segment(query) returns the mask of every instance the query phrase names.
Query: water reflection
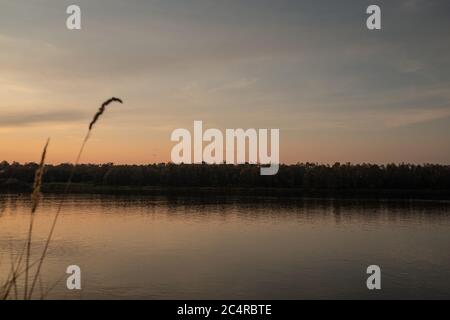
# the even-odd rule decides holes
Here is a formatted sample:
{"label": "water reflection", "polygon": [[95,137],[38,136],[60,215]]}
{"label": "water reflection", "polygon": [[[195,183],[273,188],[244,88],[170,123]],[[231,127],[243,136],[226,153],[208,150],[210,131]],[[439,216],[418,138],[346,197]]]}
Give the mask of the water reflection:
{"label": "water reflection", "polygon": [[[445,201],[420,201],[309,199],[253,197],[117,196],[93,195],[75,195],[67,199],[49,254],[44,273],[47,283],[53,283],[63,276],[68,264],[79,264],[83,271],[83,287],[82,298],[205,298],[292,299],[315,298],[450,298],[450,203]],[[0,199],[0,255],[9,256],[12,250],[18,250],[26,234],[30,204],[29,197],[17,195],[2,195]],[[45,196],[39,209],[36,223],[33,252],[38,254],[43,245],[60,196]],[[371,264],[380,264],[383,272],[383,290],[376,295],[365,288],[365,268]],[[62,281],[52,292],[52,298],[80,298],[80,293],[67,292]],[[4,276],[7,272],[8,263],[1,263],[0,270]]]}

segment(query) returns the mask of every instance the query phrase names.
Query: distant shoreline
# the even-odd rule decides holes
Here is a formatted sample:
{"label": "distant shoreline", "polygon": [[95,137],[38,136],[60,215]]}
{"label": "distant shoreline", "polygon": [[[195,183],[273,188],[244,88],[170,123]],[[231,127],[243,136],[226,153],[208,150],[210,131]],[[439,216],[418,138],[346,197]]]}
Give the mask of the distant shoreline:
{"label": "distant shoreline", "polygon": [[[450,200],[450,190],[416,189],[314,189],[286,188],[254,187],[174,187],[148,186],[111,186],[77,183],[73,183],[69,189],[69,193],[78,194],[118,194],[131,195],[135,194],[150,195],[208,195],[213,196],[228,195],[251,196],[292,197],[309,197],[328,198],[332,197],[341,198],[387,198],[437,200]],[[65,183],[47,183],[42,186],[42,192],[49,194],[56,194],[64,192]],[[22,193],[26,194],[31,193],[32,185],[22,185],[9,188],[0,188],[0,194],[11,193]]]}
{"label": "distant shoreline", "polygon": [[[261,176],[258,165],[246,164],[234,165],[220,164],[216,165],[198,164],[187,164],[115,165],[111,163],[102,165],[88,164],[79,165],[75,168],[72,164],[46,165],[43,180],[42,193],[62,193],[70,176],[73,183],[69,191],[71,193],[114,194],[194,195],[207,196],[223,195],[285,197],[353,198],[428,199],[450,200],[450,165],[440,165],[426,164],[422,165],[402,164],[375,165],[371,164],[343,164],[325,165],[310,163],[291,165],[280,165],[278,175],[270,176]],[[31,191],[38,165],[33,163],[27,164],[0,162],[0,192],[16,192],[27,193]]]}

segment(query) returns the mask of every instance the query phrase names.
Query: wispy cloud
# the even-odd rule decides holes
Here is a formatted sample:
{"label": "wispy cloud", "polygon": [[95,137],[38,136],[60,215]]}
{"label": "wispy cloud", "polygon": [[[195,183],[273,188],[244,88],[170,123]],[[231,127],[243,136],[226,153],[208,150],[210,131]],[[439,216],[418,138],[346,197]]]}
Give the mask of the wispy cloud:
{"label": "wispy cloud", "polygon": [[440,109],[420,110],[413,110],[405,111],[400,114],[395,114],[385,119],[385,124],[387,127],[394,128],[424,123],[445,118],[450,117],[450,108],[444,108]]}
{"label": "wispy cloud", "polygon": [[65,111],[53,111],[43,112],[29,113],[31,112],[23,113],[19,113],[2,115],[0,119],[0,127],[5,128],[12,127],[16,127],[36,124],[53,123],[58,123],[58,124],[70,122],[75,122],[86,118],[85,114],[75,110],[69,110]]}

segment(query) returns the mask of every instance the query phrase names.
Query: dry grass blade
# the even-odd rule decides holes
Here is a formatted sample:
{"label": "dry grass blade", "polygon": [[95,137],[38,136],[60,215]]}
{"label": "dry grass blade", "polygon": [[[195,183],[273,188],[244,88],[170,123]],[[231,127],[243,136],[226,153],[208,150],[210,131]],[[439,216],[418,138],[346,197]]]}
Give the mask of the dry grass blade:
{"label": "dry grass blade", "polygon": [[48,139],[46,143],[42,152],[41,159],[38,167],[35,173],[35,177],[31,199],[32,199],[32,204],[30,220],[27,242],[26,253],[25,279],[24,294],[24,299],[27,299],[28,288],[29,268],[29,262],[31,250],[31,244],[32,234],[34,222],[35,213],[40,201],[41,193],[42,179],[45,167],[45,161],[47,150],[48,145],[50,140]]}
{"label": "dry grass blade", "polygon": [[11,283],[14,290],[14,297],[16,301],[18,298],[18,293],[17,284],[17,280],[16,282],[17,276],[15,266],[14,258],[12,252],[11,250],[11,268],[10,272],[12,275]]}
{"label": "dry grass blade", "polygon": [[27,244],[28,243],[25,243],[22,249],[20,254],[17,259],[17,263],[15,263],[13,259],[11,262],[13,266],[14,264],[15,266],[11,271],[6,282],[4,283],[3,288],[4,289],[2,295],[1,300],[5,300],[9,297],[11,289],[13,289],[13,285],[15,285],[17,280],[21,274],[22,272],[20,270],[25,250],[26,250]]}
{"label": "dry grass blade", "polygon": [[72,169],[68,180],[66,183],[62,198],[59,203],[57,211],[55,215],[41,256],[35,273],[28,297],[30,299],[32,296],[33,291],[38,279],[39,279],[41,268],[46,256],[48,248],[52,238],[65,198],[70,188],[75,171],[76,168],[79,163],[82,154],[85,146],[89,138],[94,125],[96,124],[100,117],[105,111],[107,106],[113,102],[118,102],[122,104],[123,102],[120,98],[113,97],[102,103],[102,104],[90,123],[88,131],[83,141],[78,154],[74,165]]}
{"label": "dry grass blade", "polygon": [[[10,273],[8,279],[3,286],[3,290],[2,295],[0,298],[0,300],[7,300],[11,293],[11,290],[15,289],[14,286],[16,286],[20,278],[25,272],[25,267],[21,267],[21,261],[23,257],[25,249],[22,252],[21,257],[18,258],[19,262],[11,264],[16,266],[14,268]],[[29,269],[39,264],[39,260],[37,260],[31,263],[30,262]],[[23,247],[26,247],[26,243],[25,246]]]}
{"label": "dry grass blade", "polygon": [[14,296],[17,301],[18,297],[17,290],[17,285],[16,281],[17,277],[16,270],[16,262],[14,258],[12,245],[10,241],[9,243],[10,253],[10,260],[11,266],[9,274],[6,280],[2,286],[1,300],[6,300],[8,297],[11,289],[15,290],[14,291]]}

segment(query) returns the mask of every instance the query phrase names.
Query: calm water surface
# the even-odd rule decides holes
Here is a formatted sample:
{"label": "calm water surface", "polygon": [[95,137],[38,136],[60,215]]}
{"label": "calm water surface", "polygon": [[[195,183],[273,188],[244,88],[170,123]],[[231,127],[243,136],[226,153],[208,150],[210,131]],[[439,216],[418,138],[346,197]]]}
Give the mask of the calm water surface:
{"label": "calm water surface", "polygon": [[[89,299],[252,299],[369,298],[450,298],[450,203],[433,201],[402,201],[286,199],[282,200],[244,197],[222,198],[127,196],[108,196],[83,195],[69,197],[65,203],[43,272],[42,282],[44,289],[55,285],[48,298]],[[10,258],[19,252],[27,231],[30,204],[28,196],[2,195],[0,199],[0,281],[5,278],[10,267]],[[46,196],[38,210],[34,235],[34,260],[42,247],[58,203],[59,196]],[[81,267],[83,288],[82,292],[71,292],[65,289],[65,268],[73,263]],[[366,289],[366,267],[374,263],[382,268],[382,290],[375,292]]]}

